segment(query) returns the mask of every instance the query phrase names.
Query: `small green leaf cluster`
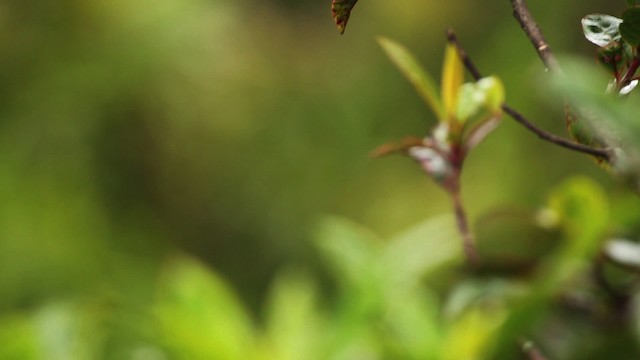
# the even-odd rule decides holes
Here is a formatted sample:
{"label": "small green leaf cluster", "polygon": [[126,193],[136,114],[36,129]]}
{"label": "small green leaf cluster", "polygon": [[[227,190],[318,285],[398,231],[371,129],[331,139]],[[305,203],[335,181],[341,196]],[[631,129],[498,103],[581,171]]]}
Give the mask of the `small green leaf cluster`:
{"label": "small green leaf cluster", "polygon": [[428,174],[448,191],[455,192],[458,188],[458,179],[462,164],[467,154],[495,129],[502,115],[501,107],[504,101],[504,87],[497,77],[487,77],[475,82],[464,83],[464,69],[454,45],[448,45],[445,52],[440,91],[438,91],[433,80],[421,67],[413,54],[403,46],[394,41],[381,36],[378,41],[387,55],[413,85],[439,121],[431,133],[422,139],[421,143],[415,143],[405,149],[409,155],[419,162]]}

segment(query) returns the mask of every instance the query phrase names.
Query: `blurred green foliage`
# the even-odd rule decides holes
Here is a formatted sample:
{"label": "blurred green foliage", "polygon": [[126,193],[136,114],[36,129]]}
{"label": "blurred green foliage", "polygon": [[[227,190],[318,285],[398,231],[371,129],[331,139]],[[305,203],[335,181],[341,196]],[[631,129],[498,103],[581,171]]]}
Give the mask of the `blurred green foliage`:
{"label": "blurred green foliage", "polygon": [[[372,38],[381,33],[403,41],[434,74],[440,66],[444,27],[454,26],[466,48],[486,74],[497,74],[504,81],[508,101],[543,127],[562,133],[562,104],[537,97],[541,67],[505,3],[407,1],[403,7],[389,2],[361,3],[345,37],[338,37],[325,1],[180,0],[42,1],[6,0],[0,4],[0,359],[428,359],[517,358],[519,338],[532,340],[554,359],[638,358],[638,295],[622,269],[610,269],[606,274],[630,300],[623,307],[590,275],[592,262],[604,241],[615,236],[637,241],[640,231],[640,207],[637,196],[613,181],[589,159],[543,143],[508,120],[469,157],[463,178],[465,199],[487,261],[477,273],[465,271],[455,226],[446,197],[411,162],[395,159],[373,161],[366,156],[376,145],[410,134],[422,134],[436,122],[411,88],[389,63]],[[530,4],[555,51],[595,55],[580,33],[580,19],[591,12],[621,14],[624,3],[564,0]],[[605,111],[622,112],[622,124],[635,144],[638,127],[630,105]],[[580,101],[590,101],[593,89],[576,82],[557,86],[564,92],[574,85]]]}

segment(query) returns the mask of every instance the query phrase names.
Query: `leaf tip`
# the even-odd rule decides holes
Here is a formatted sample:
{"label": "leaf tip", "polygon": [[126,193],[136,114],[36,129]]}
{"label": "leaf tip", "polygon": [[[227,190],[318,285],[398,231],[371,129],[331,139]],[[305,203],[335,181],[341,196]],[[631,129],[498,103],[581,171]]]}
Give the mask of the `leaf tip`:
{"label": "leaf tip", "polygon": [[332,0],[331,10],[334,21],[338,28],[340,35],[344,34],[350,15],[351,11],[357,2],[357,0]]}

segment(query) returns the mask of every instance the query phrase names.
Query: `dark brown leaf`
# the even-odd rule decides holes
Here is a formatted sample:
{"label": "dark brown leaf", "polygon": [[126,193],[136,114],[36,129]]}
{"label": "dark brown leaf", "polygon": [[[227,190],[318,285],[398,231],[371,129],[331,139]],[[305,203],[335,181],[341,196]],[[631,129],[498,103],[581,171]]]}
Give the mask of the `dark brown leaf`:
{"label": "dark brown leaf", "polygon": [[357,2],[359,0],[332,0],[332,4],[331,9],[334,21],[338,27],[340,34],[343,34],[349,19],[351,11]]}

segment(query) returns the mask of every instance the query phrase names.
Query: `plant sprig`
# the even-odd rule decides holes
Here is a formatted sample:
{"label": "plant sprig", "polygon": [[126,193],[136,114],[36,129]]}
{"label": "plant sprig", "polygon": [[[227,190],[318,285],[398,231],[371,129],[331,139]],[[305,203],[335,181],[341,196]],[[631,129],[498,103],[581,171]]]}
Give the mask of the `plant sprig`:
{"label": "plant sprig", "polygon": [[398,152],[404,153],[419,163],[424,171],[451,196],[459,230],[463,238],[463,245],[467,259],[470,264],[478,264],[478,258],[474,238],[469,227],[461,196],[460,178],[464,161],[469,152],[496,128],[502,115],[501,106],[504,100],[504,89],[500,80],[494,77],[486,77],[470,83],[464,83],[464,67],[453,44],[447,44],[439,94],[432,78],[424,71],[412,53],[399,43],[381,36],[378,41],[387,55],[413,85],[439,121],[430,134],[421,139],[408,138],[399,144],[385,144],[373,153],[378,156]]}

